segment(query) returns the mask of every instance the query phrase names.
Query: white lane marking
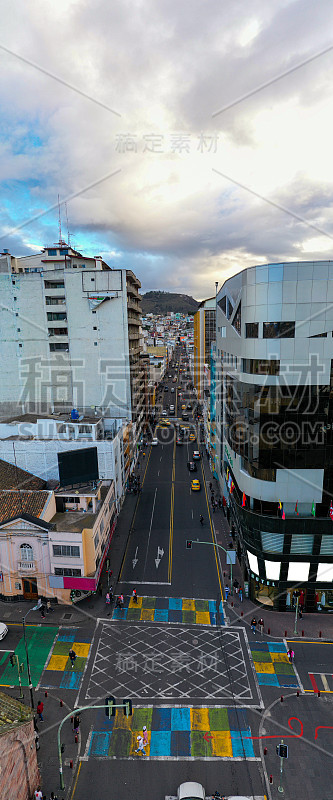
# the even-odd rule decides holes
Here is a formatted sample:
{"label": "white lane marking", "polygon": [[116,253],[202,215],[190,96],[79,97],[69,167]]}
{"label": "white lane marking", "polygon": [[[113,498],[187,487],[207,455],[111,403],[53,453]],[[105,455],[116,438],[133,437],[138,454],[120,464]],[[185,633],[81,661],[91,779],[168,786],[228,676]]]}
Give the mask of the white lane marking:
{"label": "white lane marking", "polygon": [[193,518],[193,509],[191,509],[191,510],[192,520]]}
{"label": "white lane marking", "polygon": [[156,556],[155,561],[156,569],[157,569],[162,558],[164,554],[164,550],[158,546],[157,551],[157,558]]}
{"label": "white lane marking", "polygon": [[133,570],[138,562],[137,554],[138,552],[138,545],[136,548],[134,559],[132,559],[132,560]]}
{"label": "white lane marking", "polygon": [[160,474],[160,469],[158,472],[158,478]]}
{"label": "white lane marking", "polygon": [[154,495],[153,505],[152,510],[150,523],[148,539],[146,553],[145,561],[144,565],[143,576],[145,573],[146,567],[148,554],[150,539],[152,527],[153,518],[155,506],[156,501],[157,487],[156,487]]}

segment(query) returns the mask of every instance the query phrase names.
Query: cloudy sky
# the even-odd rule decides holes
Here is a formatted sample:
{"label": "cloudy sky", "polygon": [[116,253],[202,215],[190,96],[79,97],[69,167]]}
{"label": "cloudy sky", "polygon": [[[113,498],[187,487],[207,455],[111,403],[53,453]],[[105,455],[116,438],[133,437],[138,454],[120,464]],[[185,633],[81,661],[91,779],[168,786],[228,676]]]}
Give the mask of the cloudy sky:
{"label": "cloudy sky", "polygon": [[216,282],[251,264],[332,257],[333,233],[332,193],[333,185],[332,131],[333,107],[333,3],[324,0],[182,0],[28,0],[3,0],[0,38],[1,98],[1,246],[16,255],[31,253],[58,239],[58,193],[62,203],[63,238],[67,238],[66,204],[72,245],[86,253],[103,256],[110,265],[129,267],[139,276],[143,291],[158,289],[188,293],[199,299],[214,294]]}

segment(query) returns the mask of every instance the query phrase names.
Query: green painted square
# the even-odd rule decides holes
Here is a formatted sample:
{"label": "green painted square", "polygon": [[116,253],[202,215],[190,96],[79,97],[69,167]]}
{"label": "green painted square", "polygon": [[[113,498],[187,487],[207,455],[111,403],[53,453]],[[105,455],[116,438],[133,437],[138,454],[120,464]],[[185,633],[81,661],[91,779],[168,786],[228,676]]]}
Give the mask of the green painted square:
{"label": "green painted square", "polygon": [[142,731],[144,725],[146,724],[147,730],[151,730],[152,717],[153,709],[151,708],[134,708],[131,723],[132,730],[136,731],[137,730]]}
{"label": "green painted square", "polygon": [[72,668],[70,659],[67,660],[64,671],[71,671],[76,672],[78,671],[83,672],[86,664],[86,658],[81,657],[77,657],[74,663],[74,667]]}
{"label": "green painted square", "polygon": [[195,610],[198,612],[209,612],[209,602],[206,600],[195,600]]}
{"label": "green painted square", "polygon": [[141,608],[129,608],[127,613],[126,620],[129,621],[135,621],[140,620],[141,612]]}
{"label": "green painted square", "polygon": [[204,738],[205,731],[196,730],[191,732],[190,736],[191,746],[191,756],[199,758],[212,756],[212,752],[211,739],[207,742]]}
{"label": "green painted square", "polygon": [[182,622],[185,623],[194,623],[196,622],[195,611],[182,611]]}
{"label": "green painted square", "polygon": [[221,731],[229,731],[229,721],[228,716],[227,709],[223,708],[222,709],[214,708],[209,709],[209,714],[210,730]]}
{"label": "green painted square", "polygon": [[257,651],[251,651],[252,657],[254,662],[271,662],[271,655],[269,652]]}
{"label": "green painted square", "polygon": [[[29,625],[26,629],[26,638],[30,664],[32,683],[34,688],[39,681],[51,648],[59,629],[58,627],[49,626],[43,629],[39,626]],[[22,686],[29,686],[26,665],[26,656],[23,636],[15,649],[15,654],[18,655],[19,663],[23,663],[24,670],[21,676]],[[1,677],[1,683],[11,685],[13,681],[13,669],[8,660]]]}
{"label": "green painted square", "polygon": [[145,609],[155,609],[156,598],[154,597],[144,597],[142,600],[142,608]]}
{"label": "green painted square", "polygon": [[292,666],[290,663],[278,662],[274,662],[274,671],[276,675],[281,675],[285,674],[294,675],[294,671]]}
{"label": "green painted square", "polygon": [[130,753],[131,744],[132,738],[132,734],[131,730],[125,729],[120,729],[118,728],[113,730],[110,743],[108,754],[110,756],[115,756],[119,758],[128,757]]}
{"label": "green painted square", "polygon": [[72,647],[73,646],[70,642],[57,641],[54,646],[52,653],[52,655],[68,655],[69,651]]}

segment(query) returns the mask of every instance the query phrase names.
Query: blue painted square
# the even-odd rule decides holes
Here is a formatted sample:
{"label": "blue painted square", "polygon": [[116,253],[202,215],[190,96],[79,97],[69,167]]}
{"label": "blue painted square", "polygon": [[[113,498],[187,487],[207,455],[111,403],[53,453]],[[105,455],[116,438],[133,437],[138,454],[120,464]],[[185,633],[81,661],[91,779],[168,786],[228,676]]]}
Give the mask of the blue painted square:
{"label": "blue painted square", "polygon": [[286,648],[283,642],[269,642],[268,644],[268,648],[269,652],[278,653],[286,653]]}
{"label": "blue painted square", "polygon": [[190,730],[183,730],[181,731],[171,731],[171,755],[175,757],[188,757],[191,755]]}
{"label": "blue painted square", "polygon": [[251,651],[255,651],[268,652],[269,646],[267,642],[262,642],[258,640],[259,641],[252,641],[248,644],[250,644]]}
{"label": "blue painted square", "polygon": [[169,598],[156,598],[155,603],[155,609],[168,609],[169,607]]}
{"label": "blue painted square", "polygon": [[69,642],[73,642],[75,640],[75,636],[77,632],[78,631],[73,632],[69,630],[66,633],[62,633],[58,635],[58,637],[57,641]]}
{"label": "blue painted square", "polygon": [[181,623],[182,621],[182,611],[171,610],[169,611],[168,620],[170,622],[174,622]]}
{"label": "blue painted square", "polygon": [[280,684],[279,684],[277,676],[274,674],[257,673],[258,684],[264,686],[264,685],[269,686],[275,686],[279,687]]}
{"label": "blue painted square", "polygon": [[171,730],[167,731],[151,731],[150,752],[150,757],[171,756]]}
{"label": "blue painted square", "polygon": [[212,600],[209,600],[209,612],[216,614],[216,602]]}
{"label": "blue painted square", "polygon": [[168,609],[155,609],[154,617],[154,621],[157,622],[167,622],[168,620]]}
{"label": "blue painted square", "polygon": [[151,729],[153,731],[170,731],[171,725],[171,708],[154,708],[153,711]]}
{"label": "blue painted square", "polygon": [[83,676],[83,672],[76,672],[73,670],[69,671],[65,671],[60,684],[60,688],[73,689],[77,689],[80,687],[80,683]]}
{"label": "blue painted square", "polygon": [[169,601],[169,609],[172,610],[182,610],[182,598],[170,598]]}
{"label": "blue painted square", "polygon": [[172,731],[190,731],[191,729],[190,708],[172,708],[171,711],[171,727]]}
{"label": "blue painted square", "polygon": [[227,711],[228,715],[229,725],[230,731],[236,732],[242,730],[247,730],[248,726],[247,714],[245,709],[237,708],[229,708]]}
{"label": "blue painted square", "polygon": [[119,620],[125,620],[127,616],[128,608],[121,609],[119,608],[115,608],[113,612],[112,619]]}
{"label": "blue painted square", "polygon": [[214,613],[210,612],[210,621],[211,625],[216,625],[216,613]]}
{"label": "blue painted square", "polygon": [[89,756],[108,756],[111,734],[107,733],[93,732],[88,753]]}
{"label": "blue painted square", "polygon": [[96,713],[96,727],[99,732],[106,732],[106,731],[111,733],[114,727],[115,717],[111,717],[111,720],[106,717],[104,709],[98,709]]}
{"label": "blue painted square", "polygon": [[236,733],[236,732],[230,730],[231,737],[233,756],[236,757],[254,757],[254,752],[253,743],[251,738],[251,733],[250,729]]}

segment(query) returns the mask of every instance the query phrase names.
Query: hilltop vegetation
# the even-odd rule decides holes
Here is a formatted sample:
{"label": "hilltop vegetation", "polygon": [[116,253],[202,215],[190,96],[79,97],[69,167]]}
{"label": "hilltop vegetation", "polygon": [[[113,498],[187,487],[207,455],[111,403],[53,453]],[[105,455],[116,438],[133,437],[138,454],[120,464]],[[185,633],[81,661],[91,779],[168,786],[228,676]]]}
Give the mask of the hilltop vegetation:
{"label": "hilltop vegetation", "polygon": [[166,314],[170,312],[186,314],[195,314],[200,303],[190,296],[176,293],[174,293],[159,291],[150,291],[142,296],[142,311],[143,315],[148,313],[159,314]]}

